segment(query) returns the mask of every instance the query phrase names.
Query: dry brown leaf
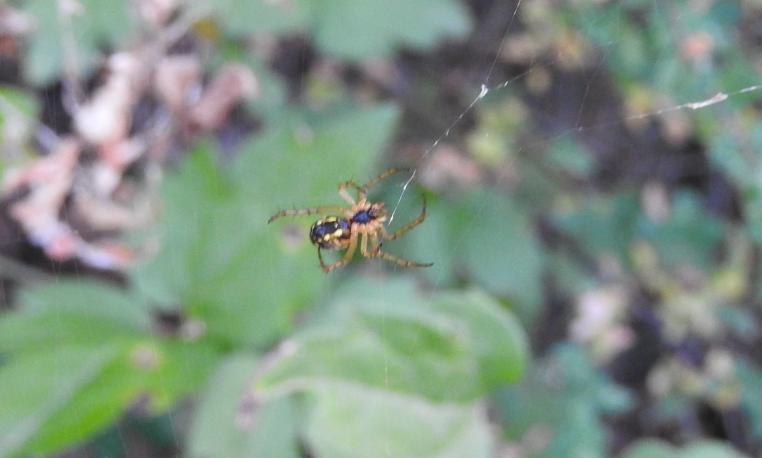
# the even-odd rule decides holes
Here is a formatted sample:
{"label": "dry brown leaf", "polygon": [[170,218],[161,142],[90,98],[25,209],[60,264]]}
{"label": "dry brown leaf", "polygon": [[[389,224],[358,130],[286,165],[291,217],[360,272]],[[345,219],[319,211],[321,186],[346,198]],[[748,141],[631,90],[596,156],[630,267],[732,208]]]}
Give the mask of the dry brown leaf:
{"label": "dry brown leaf", "polygon": [[213,130],[222,125],[235,105],[245,98],[255,98],[259,92],[258,82],[252,70],[243,64],[229,64],[220,69],[219,73],[204,91],[198,103],[191,108],[190,118],[194,126],[202,130]]}

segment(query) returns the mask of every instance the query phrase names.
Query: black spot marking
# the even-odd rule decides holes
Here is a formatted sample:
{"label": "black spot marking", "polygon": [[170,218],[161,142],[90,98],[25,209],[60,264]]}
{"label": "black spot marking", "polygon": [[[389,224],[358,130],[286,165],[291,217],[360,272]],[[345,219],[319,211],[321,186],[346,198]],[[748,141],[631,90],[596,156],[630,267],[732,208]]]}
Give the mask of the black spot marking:
{"label": "black spot marking", "polygon": [[350,234],[350,225],[348,220],[331,217],[318,221],[311,227],[309,236],[312,243],[328,249],[333,249],[337,246],[336,241],[349,238]]}

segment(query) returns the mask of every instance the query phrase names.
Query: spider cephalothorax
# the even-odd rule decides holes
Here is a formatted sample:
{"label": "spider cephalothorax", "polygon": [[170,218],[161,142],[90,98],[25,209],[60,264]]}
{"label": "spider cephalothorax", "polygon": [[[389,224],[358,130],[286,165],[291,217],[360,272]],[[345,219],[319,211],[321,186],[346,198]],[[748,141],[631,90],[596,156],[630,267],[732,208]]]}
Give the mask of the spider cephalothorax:
{"label": "spider cephalothorax", "polygon": [[[342,213],[345,217],[329,216],[317,220],[312,226],[309,234],[311,242],[317,246],[319,261],[324,271],[328,272],[346,264],[351,260],[359,244],[361,256],[373,258],[377,257],[394,262],[403,267],[427,267],[433,265],[413,262],[381,251],[381,240],[394,240],[425,220],[425,199],[420,216],[392,234],[388,233],[383,223],[387,221],[387,212],[384,203],[372,203],[367,200],[367,193],[370,188],[385,178],[399,172],[401,169],[390,169],[362,186],[350,181],[339,184],[339,194],[351,205],[349,208],[337,206],[324,206],[304,209],[282,210],[271,217],[267,223],[284,216],[298,216],[329,212]],[[328,265],[324,263],[321,252],[323,250],[347,250],[340,260]],[[354,188],[358,194],[357,201],[347,192],[347,188]]]}

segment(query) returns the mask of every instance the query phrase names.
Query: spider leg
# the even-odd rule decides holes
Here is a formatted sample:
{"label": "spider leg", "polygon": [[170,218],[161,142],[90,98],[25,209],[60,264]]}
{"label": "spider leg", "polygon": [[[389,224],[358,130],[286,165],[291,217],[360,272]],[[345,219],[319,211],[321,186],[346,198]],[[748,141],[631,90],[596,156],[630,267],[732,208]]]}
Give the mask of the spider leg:
{"label": "spider leg", "polygon": [[390,241],[395,239],[403,235],[414,228],[425,220],[426,216],[426,199],[424,194],[423,197],[423,204],[421,212],[418,217],[414,220],[408,223],[393,233],[388,233],[386,229],[381,225],[381,233],[384,239]]}
{"label": "spider leg", "polygon": [[409,171],[408,169],[402,168],[389,168],[376,177],[372,179],[363,185],[362,188],[365,193],[367,193],[369,189],[376,185],[383,180],[391,176],[404,171]]}
{"label": "spider leg", "polygon": [[373,257],[374,254],[380,251],[381,247],[381,243],[379,241],[377,234],[374,233],[369,235],[371,242],[371,246],[372,252],[370,252],[369,257]]}
{"label": "spider leg", "polygon": [[340,183],[338,187],[338,191],[342,198],[347,201],[351,205],[355,205],[356,203],[355,199],[347,192],[346,188],[354,188],[358,193],[358,200],[365,200],[367,196],[367,192],[364,188],[353,181],[351,180],[344,182]]}
{"label": "spider leg", "polygon": [[358,235],[356,232],[352,232],[349,240],[347,249],[344,255],[340,260],[326,266],[323,262],[320,250],[318,251],[321,264],[321,266],[326,273],[343,266],[350,262],[356,250],[357,246],[357,241]]}
{"label": "spider leg", "polygon": [[371,253],[368,250],[368,238],[373,236],[372,235],[366,234],[361,234],[359,235],[360,239],[360,251],[362,256],[365,257],[371,257]]}
{"label": "spider leg", "polygon": [[370,257],[377,257],[394,263],[400,266],[405,268],[414,267],[429,267],[433,265],[433,263],[420,263],[412,261],[384,252],[380,250],[380,245],[374,251],[370,253]]}
{"label": "spider leg", "polygon": [[319,245],[317,249],[318,251],[318,256],[321,267],[324,271],[328,271],[326,270],[328,266],[326,265],[322,256],[322,250],[320,246]]}
{"label": "spider leg", "polygon": [[283,217],[300,216],[318,214],[322,214],[330,212],[342,213],[346,210],[344,207],[336,205],[329,205],[327,206],[323,206],[299,209],[285,209],[277,212],[268,219],[268,224],[277,219]]}

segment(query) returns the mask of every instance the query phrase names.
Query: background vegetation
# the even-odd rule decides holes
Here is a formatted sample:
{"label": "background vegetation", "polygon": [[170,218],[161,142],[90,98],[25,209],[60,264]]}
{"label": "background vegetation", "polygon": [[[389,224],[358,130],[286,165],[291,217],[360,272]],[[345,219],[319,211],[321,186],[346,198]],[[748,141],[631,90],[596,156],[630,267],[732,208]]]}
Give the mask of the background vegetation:
{"label": "background vegetation", "polygon": [[[762,454],[762,292],[759,287],[762,222],[760,86],[762,3],[752,0],[607,1],[395,0],[229,0],[210,2],[173,0],[8,0],[0,9],[0,456],[381,457],[736,457]],[[335,186],[348,178],[363,182],[389,166],[409,166],[416,174],[403,194],[404,174],[374,192],[374,198],[400,207],[392,227],[415,217],[424,193],[429,203],[427,222],[386,249],[435,266],[417,271],[358,258],[345,269],[325,275],[307,238],[310,218],[265,222],[278,209],[340,202]]]}

